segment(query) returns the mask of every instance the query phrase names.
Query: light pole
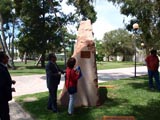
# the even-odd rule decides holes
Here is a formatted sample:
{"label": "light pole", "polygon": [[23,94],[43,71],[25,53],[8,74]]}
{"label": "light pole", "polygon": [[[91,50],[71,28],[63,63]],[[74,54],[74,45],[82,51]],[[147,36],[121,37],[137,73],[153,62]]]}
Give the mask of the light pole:
{"label": "light pole", "polygon": [[140,26],[136,23],[133,24],[133,29],[134,41],[135,55],[135,59],[134,63],[135,61],[134,68],[135,68],[134,71],[134,76],[136,79],[136,41],[139,27]]}
{"label": "light pole", "polygon": [[144,59],[145,53],[144,49],[145,45],[144,41],[141,41],[142,53],[142,61],[144,66],[145,64],[145,60]]}

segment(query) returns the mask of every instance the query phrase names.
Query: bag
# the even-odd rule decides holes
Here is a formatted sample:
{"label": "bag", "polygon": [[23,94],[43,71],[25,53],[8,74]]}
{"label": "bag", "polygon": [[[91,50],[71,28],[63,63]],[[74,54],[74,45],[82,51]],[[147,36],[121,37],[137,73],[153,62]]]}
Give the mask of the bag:
{"label": "bag", "polygon": [[77,88],[75,87],[69,87],[68,89],[68,93],[71,94],[73,94],[77,92]]}
{"label": "bag", "polygon": [[78,78],[79,80],[82,76],[82,74],[80,66],[78,66],[76,67],[76,71],[80,72],[79,73],[79,77]]}

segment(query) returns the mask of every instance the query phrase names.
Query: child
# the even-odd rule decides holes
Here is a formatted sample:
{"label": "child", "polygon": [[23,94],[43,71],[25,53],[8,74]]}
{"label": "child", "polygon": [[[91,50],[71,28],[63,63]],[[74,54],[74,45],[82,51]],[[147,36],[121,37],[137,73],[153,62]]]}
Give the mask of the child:
{"label": "child", "polygon": [[66,78],[65,85],[68,91],[69,95],[69,99],[68,112],[69,115],[72,115],[74,110],[75,92],[76,93],[77,91],[77,86],[78,80],[80,73],[79,75],[79,71],[76,71],[74,68],[74,67],[76,63],[76,59],[74,58],[70,58],[67,63],[66,76]]}

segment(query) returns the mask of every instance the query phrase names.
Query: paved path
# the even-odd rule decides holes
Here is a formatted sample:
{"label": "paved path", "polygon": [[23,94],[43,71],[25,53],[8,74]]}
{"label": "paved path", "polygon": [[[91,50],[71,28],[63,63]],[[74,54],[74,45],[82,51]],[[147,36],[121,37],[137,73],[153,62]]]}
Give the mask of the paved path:
{"label": "paved path", "polygon": [[[47,91],[46,84],[46,76],[44,75],[29,75],[25,76],[13,76],[12,79],[15,80],[16,80],[16,86],[15,84],[16,92],[12,94],[14,95],[12,96],[18,96],[22,95],[35,93]],[[134,75],[134,67],[130,68],[122,68],[118,69],[102,70],[98,70],[98,76],[99,82],[105,82],[111,80],[117,80],[117,79],[133,77]],[[147,72],[146,66],[141,66],[143,67],[137,67],[137,76],[143,75],[148,73]],[[58,88],[61,89],[63,88],[64,82],[64,76],[62,76],[60,84]]]}
{"label": "paved path", "polygon": [[33,118],[25,111],[24,110],[20,105],[13,100],[10,102],[10,114],[11,120],[33,120]]}
{"label": "paved path", "polygon": [[[12,94],[14,95],[12,96],[18,96],[22,95],[29,94],[37,93],[47,91],[46,84],[46,76],[44,75],[28,75],[26,76],[13,76],[12,79],[15,80],[16,80],[16,86],[15,84],[16,92]],[[130,68],[123,68],[117,69],[103,70],[99,70],[98,73],[98,77],[99,83],[104,82],[106,82],[110,80],[117,80],[123,78],[135,77],[134,76],[134,67]],[[26,113],[17,103],[13,101],[13,102],[10,103],[11,117],[12,115],[11,120],[32,120],[32,119],[29,114]],[[141,66],[143,67],[137,67],[137,76],[139,76],[147,74],[147,71],[146,66]],[[62,89],[64,85],[64,76],[62,76],[61,81],[59,87],[59,89]]]}

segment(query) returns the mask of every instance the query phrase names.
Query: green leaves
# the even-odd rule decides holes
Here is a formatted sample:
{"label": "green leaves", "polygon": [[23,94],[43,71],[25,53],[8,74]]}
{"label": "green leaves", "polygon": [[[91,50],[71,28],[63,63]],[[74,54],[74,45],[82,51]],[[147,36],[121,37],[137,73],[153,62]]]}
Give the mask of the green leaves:
{"label": "green leaves", "polygon": [[96,15],[97,14],[95,10],[94,11],[94,6],[90,3],[94,1],[92,0],[68,0],[68,5],[74,5],[76,8],[76,13],[83,16],[81,17],[84,19],[90,19],[92,24],[93,23],[96,21],[97,18]]}
{"label": "green leaves", "polygon": [[129,56],[133,54],[132,40],[130,35],[127,31],[122,29],[117,29],[119,30],[114,30],[107,33],[106,32],[103,39],[104,43],[103,46],[106,54],[108,55],[106,56],[115,55],[122,55],[124,58],[125,60],[125,56]]}
{"label": "green leaves", "polygon": [[60,50],[62,46],[62,45],[59,44],[62,43],[69,44],[69,39],[75,39],[76,37],[73,33],[69,33],[66,26],[69,24],[74,24],[80,20],[81,18],[90,19],[91,19],[92,23],[96,21],[96,13],[92,4],[90,3],[94,1],[95,0],[68,0],[68,4],[76,7],[76,10],[69,14],[64,14],[61,9],[61,1],[55,0],[5,0],[1,0],[0,3],[0,13],[3,17],[3,27],[5,27],[13,18],[12,10],[15,9],[16,12],[14,16],[16,18],[14,22],[19,22],[18,30],[14,30],[18,33],[17,38],[18,36],[18,42],[17,40],[16,45],[20,51],[25,52],[31,53],[35,52],[39,54],[46,52],[44,51],[49,51],[51,50],[55,52]]}
{"label": "green leaves", "polygon": [[1,0],[0,3],[0,13],[3,17],[3,22],[4,24],[9,21],[11,17],[12,5],[12,0]]}
{"label": "green leaves", "polygon": [[[160,14],[160,1],[156,0],[157,1],[149,0],[109,0],[107,1],[111,2],[116,5],[119,5],[121,13],[127,16],[130,16],[136,18],[141,29],[143,33],[142,36],[144,42],[145,40],[145,45],[147,50],[154,48],[158,49],[160,48],[159,43],[160,45],[160,39],[159,41],[160,36],[159,31],[160,33],[160,18],[159,20]],[[131,27],[133,24],[132,19],[129,25],[127,25],[127,28],[130,32],[132,29],[132,27]]]}

